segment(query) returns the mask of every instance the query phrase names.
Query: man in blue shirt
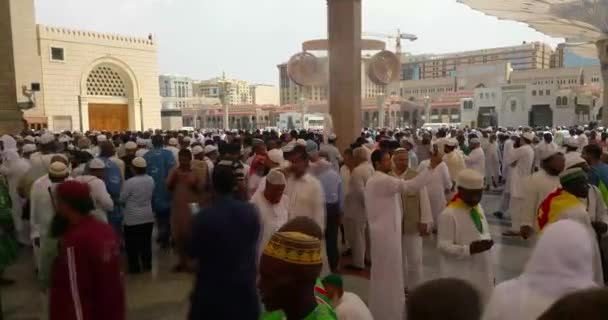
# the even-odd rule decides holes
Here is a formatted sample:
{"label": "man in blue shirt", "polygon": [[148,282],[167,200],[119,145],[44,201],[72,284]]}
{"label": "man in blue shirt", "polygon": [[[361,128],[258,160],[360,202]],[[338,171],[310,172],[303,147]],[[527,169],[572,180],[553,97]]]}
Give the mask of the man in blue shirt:
{"label": "man in blue shirt", "polygon": [[194,218],[191,242],[188,248],[190,256],[198,262],[198,267],[195,285],[191,298],[189,320],[210,319],[258,319],[260,312],[258,294],[256,286],[258,243],[261,229],[259,215],[254,205],[237,199],[235,195],[238,179],[235,169],[236,165],[219,163],[215,168],[213,174],[213,183],[217,197],[210,207],[204,209]]}
{"label": "man in blue shirt", "polygon": [[158,231],[158,241],[163,248],[168,248],[170,235],[170,219],[171,203],[172,199],[171,194],[167,188],[166,182],[169,172],[176,164],[175,158],[172,152],[163,148],[164,138],[160,135],[156,135],[152,137],[153,149],[149,151],[144,155],[147,165],[147,174],[153,178],[155,183],[155,187],[152,200],[152,206],[156,216]]}
{"label": "man in blue shirt", "polygon": [[601,157],[603,152],[600,146],[596,144],[590,144],[585,146],[582,153],[582,156],[587,162],[591,168],[589,172],[589,183],[599,188],[605,201],[607,200],[606,198],[608,190],[608,165],[601,161]]}

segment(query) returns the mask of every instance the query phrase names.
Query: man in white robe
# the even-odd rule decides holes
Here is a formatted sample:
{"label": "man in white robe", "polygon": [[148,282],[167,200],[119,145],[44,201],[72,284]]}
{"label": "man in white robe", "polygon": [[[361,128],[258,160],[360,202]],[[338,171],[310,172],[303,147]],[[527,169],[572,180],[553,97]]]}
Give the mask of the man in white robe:
{"label": "man in white robe", "polygon": [[[401,193],[402,233],[402,254],[403,262],[402,264],[406,290],[411,290],[421,282],[423,277],[422,271],[423,267],[423,237],[428,235],[430,229],[433,222],[430,203],[427,188],[424,187],[417,191],[405,193]],[[418,172],[408,167],[409,160],[407,150],[403,149],[397,149],[393,155],[394,168],[389,175],[406,180],[410,180],[417,176]]]}
{"label": "man in white robe", "polygon": [[523,210],[519,219],[521,221],[520,232],[524,239],[529,238],[535,230],[537,213],[539,207],[546,197],[562,185],[560,183],[559,174],[564,170],[565,164],[565,159],[562,153],[561,154],[556,146],[540,149],[538,155],[540,161],[541,169],[532,175],[523,186],[526,189],[524,193],[524,203]]}
{"label": "man in white robe", "polygon": [[180,149],[179,148],[178,141],[177,139],[172,137],[172,138],[169,139],[168,144],[168,146],[164,149],[171,151],[173,154],[175,158],[176,162],[178,162],[178,154]]}
{"label": "man in white robe", "polygon": [[553,141],[553,135],[549,132],[545,132],[543,135],[543,141],[540,142],[536,145],[535,150],[535,167],[539,169],[542,167],[541,162],[542,161],[541,156],[544,153],[554,150],[558,148],[556,144]]}
{"label": "man in white robe", "polygon": [[495,289],[486,308],[483,320],[535,320],[556,301],[567,294],[597,286],[593,279],[593,269],[592,264],[594,244],[586,229],[576,222],[567,220],[563,220],[550,225],[539,239],[521,275],[514,279],[500,283]]}
{"label": "man in white robe", "polygon": [[21,179],[30,169],[30,165],[28,161],[19,156],[16,149],[10,149],[2,152],[3,162],[0,168],[0,174],[4,175],[7,179],[12,206],[12,217],[18,241],[27,246],[30,242],[27,225],[24,221],[22,215],[23,204],[24,202],[18,191],[19,184]]}
{"label": "man in white robe", "polygon": [[515,149],[514,147],[517,137],[509,132],[505,133],[508,137],[504,143],[501,161],[501,175],[505,182],[500,204],[498,210],[492,214],[500,219],[502,219],[505,213],[508,212],[510,199],[511,198],[510,191],[511,180],[510,175],[511,175],[512,167],[506,161],[511,158]]}
{"label": "man in white robe", "polygon": [[[274,233],[278,231],[288,220],[288,208],[289,200],[284,194],[286,182],[284,174],[280,171],[275,169],[269,172],[264,182],[264,191],[255,193],[250,201],[258,208],[260,216],[262,230],[259,248],[264,248]],[[261,255],[261,251],[257,255]]]}
{"label": "man in white robe", "polygon": [[304,216],[312,219],[325,231],[326,218],[325,213],[325,196],[321,184],[318,179],[307,172],[309,167],[309,161],[308,154],[305,147],[297,146],[289,155],[288,159],[292,166],[287,170],[291,173],[287,180],[285,192],[289,200],[289,220],[299,216]]}
{"label": "man in white robe", "polygon": [[467,168],[475,170],[481,174],[481,175],[485,176],[485,161],[486,163],[484,151],[481,147],[481,143],[479,138],[470,138],[469,141],[469,146],[471,149],[471,153],[467,156],[465,156],[465,163]]}
{"label": "man in white robe", "polygon": [[[455,179],[462,170],[466,168],[463,152],[458,149],[458,139],[452,138],[447,141],[444,147],[445,154],[443,158],[443,161],[446,165],[448,169],[451,180],[454,181]],[[443,208],[440,209],[443,210]]]}
{"label": "man in white robe", "polygon": [[91,192],[90,194],[94,204],[95,208],[92,213],[97,219],[107,223],[107,213],[112,211],[115,205],[110,195],[107,190],[105,182],[103,180],[105,164],[100,158],[94,158],[89,163],[89,174],[85,174],[74,178],[74,180],[87,184],[89,187]]}
{"label": "man in white robe", "polygon": [[48,174],[41,177],[33,183],[31,193],[30,222],[30,235],[34,250],[36,266],[38,269],[40,266],[40,249],[45,247],[45,242],[48,238],[51,224],[55,211],[55,204],[52,196],[57,185],[68,179],[70,173],[67,164],[59,157],[57,156],[52,158],[52,163],[49,165]]}
{"label": "man in white robe", "polygon": [[[372,162],[376,171],[369,179],[365,187],[365,202],[370,231],[371,245],[371,258],[372,262],[371,273],[369,307],[375,319],[403,319],[405,308],[404,284],[402,263],[403,263],[401,243],[402,235],[402,218],[399,197],[400,193],[416,192],[429,183],[432,174],[432,170],[424,170],[413,179],[407,181],[393,177],[388,174],[392,168],[392,162],[389,152],[382,150],[376,150],[372,155]],[[431,161],[433,170],[441,161],[436,152]]]}
{"label": "man in white robe", "polygon": [[534,159],[534,151],[531,145],[535,135],[531,132],[524,132],[519,139],[520,146],[514,150],[510,157],[506,159],[506,165],[511,166],[510,175],[510,193],[509,210],[512,221],[511,229],[502,235],[509,236],[519,236],[520,232],[522,212],[524,212],[525,185],[532,174]]}
{"label": "man in white robe", "polygon": [[500,167],[500,163],[498,145],[496,140],[497,138],[495,134],[491,134],[489,137],[488,142],[483,148],[485,159],[485,172],[487,187],[488,191],[491,187],[492,188],[496,189],[499,176]]}
{"label": "man in white robe", "polygon": [[374,170],[371,164],[368,160],[368,150],[364,147],[360,147],[353,150],[353,164],[354,168],[351,174],[348,190],[345,194],[345,199],[344,218],[343,223],[347,240],[351,248],[352,256],[352,263],[345,268],[356,270],[363,270],[365,267],[365,258],[370,256],[370,247],[367,240],[367,217],[365,209],[365,186],[368,180],[373,175]]}
{"label": "man in white robe", "polygon": [[489,227],[480,203],[484,186],[484,176],[475,170],[467,169],[462,171],[456,180],[458,189],[458,193],[452,201],[439,217],[438,228],[438,247],[440,254],[440,268],[442,276],[456,278],[468,281],[479,291],[482,301],[487,301],[494,285],[494,278],[493,265],[490,251],[494,243],[491,238]]}
{"label": "man in white robe", "polygon": [[[537,220],[539,229],[543,232],[546,227],[558,221],[568,219],[576,221],[582,224],[587,230],[590,238],[594,244],[593,251],[593,268],[594,280],[599,284],[603,284],[604,280],[599,247],[596,239],[606,234],[608,228],[608,224],[601,218],[593,220],[587,209],[588,206],[586,202],[590,200],[590,196],[592,187],[588,182],[587,175],[584,170],[578,167],[575,167],[564,170],[560,175],[560,182],[562,187],[545,199],[538,212]],[[553,203],[559,203],[559,205],[553,205]]]}

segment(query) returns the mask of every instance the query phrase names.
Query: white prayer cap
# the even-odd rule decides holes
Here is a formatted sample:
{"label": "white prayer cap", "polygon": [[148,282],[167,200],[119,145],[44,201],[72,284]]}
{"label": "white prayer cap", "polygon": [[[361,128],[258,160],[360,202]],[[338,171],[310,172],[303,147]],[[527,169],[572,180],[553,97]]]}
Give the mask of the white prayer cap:
{"label": "white prayer cap", "polygon": [[582,164],[582,163],[586,163],[586,160],[582,158],[580,154],[576,152],[572,152],[565,154],[565,169],[571,168],[571,167]]}
{"label": "white prayer cap", "polygon": [[204,149],[204,153],[207,154],[217,151],[219,149],[214,145],[206,145]]}
{"label": "white prayer cap", "polygon": [[99,158],[95,158],[90,161],[89,166],[90,169],[103,169],[106,167],[104,162],[100,159]]}
{"label": "white prayer cap", "polygon": [[198,145],[192,148],[192,153],[193,155],[197,155],[204,152],[204,150],[202,146]]}
{"label": "white prayer cap", "polygon": [[139,146],[145,146],[147,145],[147,141],[146,139],[138,138],[136,140],[136,144]]}
{"label": "white prayer cap", "polygon": [[30,142],[34,143],[35,142],[35,138],[33,136],[29,135],[25,137],[24,140]]}
{"label": "white prayer cap", "polygon": [[55,138],[53,134],[48,133],[44,133],[40,138],[39,142],[42,144],[48,144],[54,142]]}
{"label": "white prayer cap", "polygon": [[288,153],[293,151],[293,150],[296,146],[296,144],[291,142],[287,144],[283,146],[284,147],[280,149],[283,150],[284,153]]}
{"label": "white prayer cap", "polygon": [[67,136],[63,135],[59,137],[58,141],[61,143],[69,142],[70,140],[71,139]]}
{"label": "white prayer cap", "polygon": [[579,144],[575,137],[571,137],[567,139],[564,144],[565,146],[573,148],[578,148],[579,146]]}
{"label": "white prayer cap", "polygon": [[328,137],[328,140],[336,140],[337,138],[337,136],[336,135],[332,133],[332,135],[331,133]]}
{"label": "white prayer cap", "polygon": [[187,136],[183,138],[183,141],[186,142],[190,142],[191,140],[192,139],[188,136]]}
{"label": "white prayer cap", "polygon": [[136,143],[132,141],[128,141],[124,146],[126,150],[132,150],[137,149],[137,145]]}
{"label": "white prayer cap", "polygon": [[307,144],[306,140],[302,139],[298,139],[296,142],[296,144],[302,146],[306,147],[307,145]]}
{"label": "white prayer cap", "polygon": [[535,134],[532,132],[526,132],[521,135],[524,139],[531,141],[533,141],[535,137]]}
{"label": "white prayer cap", "polygon": [[36,151],[37,149],[35,144],[28,143],[28,144],[23,145],[22,151],[24,152],[22,153],[31,153]]}
{"label": "white prayer cap", "polygon": [[458,140],[453,138],[452,139],[448,139],[445,144],[446,145],[452,147],[457,147],[458,145]]}
{"label": "white prayer cap", "polygon": [[60,161],[52,162],[49,166],[49,175],[57,177],[60,177],[67,176],[69,172],[68,173],[68,168],[66,164]]}
{"label": "white prayer cap", "polygon": [[266,181],[271,184],[274,185],[285,185],[286,183],[286,179],[284,175],[280,170],[275,169],[270,171],[266,177]]}
{"label": "white prayer cap", "polygon": [[268,156],[268,157],[271,161],[280,165],[284,160],[283,153],[283,151],[279,149],[273,149],[267,152]]}
{"label": "white prayer cap", "polygon": [[96,137],[97,141],[98,142],[102,142],[107,141],[107,136],[103,134],[101,134]]}
{"label": "white prayer cap", "polygon": [[456,180],[457,186],[465,189],[474,190],[480,190],[484,188],[484,177],[478,172],[472,169],[463,169],[459,174]]}
{"label": "white prayer cap", "polygon": [[546,144],[541,147],[538,147],[539,157],[541,161],[543,161],[559,153],[561,153],[555,144]]}
{"label": "white prayer cap", "polygon": [[476,143],[480,143],[480,139],[478,138],[471,138],[470,140],[469,138],[469,143],[471,144]]}
{"label": "white prayer cap", "polygon": [[179,145],[178,144],[178,140],[175,138],[170,138],[168,142],[168,145],[173,146]]}
{"label": "white prayer cap", "polygon": [[133,159],[132,164],[134,167],[141,168],[145,168],[147,167],[147,163],[145,159],[142,157],[137,157]]}

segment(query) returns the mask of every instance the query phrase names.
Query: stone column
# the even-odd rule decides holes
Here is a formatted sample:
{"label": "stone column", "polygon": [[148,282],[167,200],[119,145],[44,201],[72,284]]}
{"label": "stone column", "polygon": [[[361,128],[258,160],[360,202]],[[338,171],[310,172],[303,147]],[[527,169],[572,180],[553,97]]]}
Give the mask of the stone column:
{"label": "stone column", "polygon": [[342,151],[360,135],[361,127],[361,29],[362,12],[361,0],[327,0],[328,6],[328,29],[330,70],[329,75],[329,108],[333,123],[334,131],[338,138],[338,147]]}
{"label": "stone column", "polygon": [[22,113],[17,106],[17,89],[15,63],[13,40],[11,8],[10,1],[4,0],[0,2],[0,134],[15,134],[22,130]]}
{"label": "stone column", "polygon": [[603,83],[603,89],[602,96],[603,94],[602,115],[602,126],[608,126],[608,38],[603,40],[599,40],[596,44],[598,50],[598,54],[601,66],[601,71]]}

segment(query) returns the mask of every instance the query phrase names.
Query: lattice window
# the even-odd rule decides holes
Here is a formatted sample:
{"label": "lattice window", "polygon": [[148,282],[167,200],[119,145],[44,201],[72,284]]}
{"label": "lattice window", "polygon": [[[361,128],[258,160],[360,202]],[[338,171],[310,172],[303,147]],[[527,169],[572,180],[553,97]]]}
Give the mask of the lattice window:
{"label": "lattice window", "polygon": [[93,96],[126,97],[125,85],[118,73],[111,68],[106,66],[99,66],[91,71],[87,79],[87,94]]}

